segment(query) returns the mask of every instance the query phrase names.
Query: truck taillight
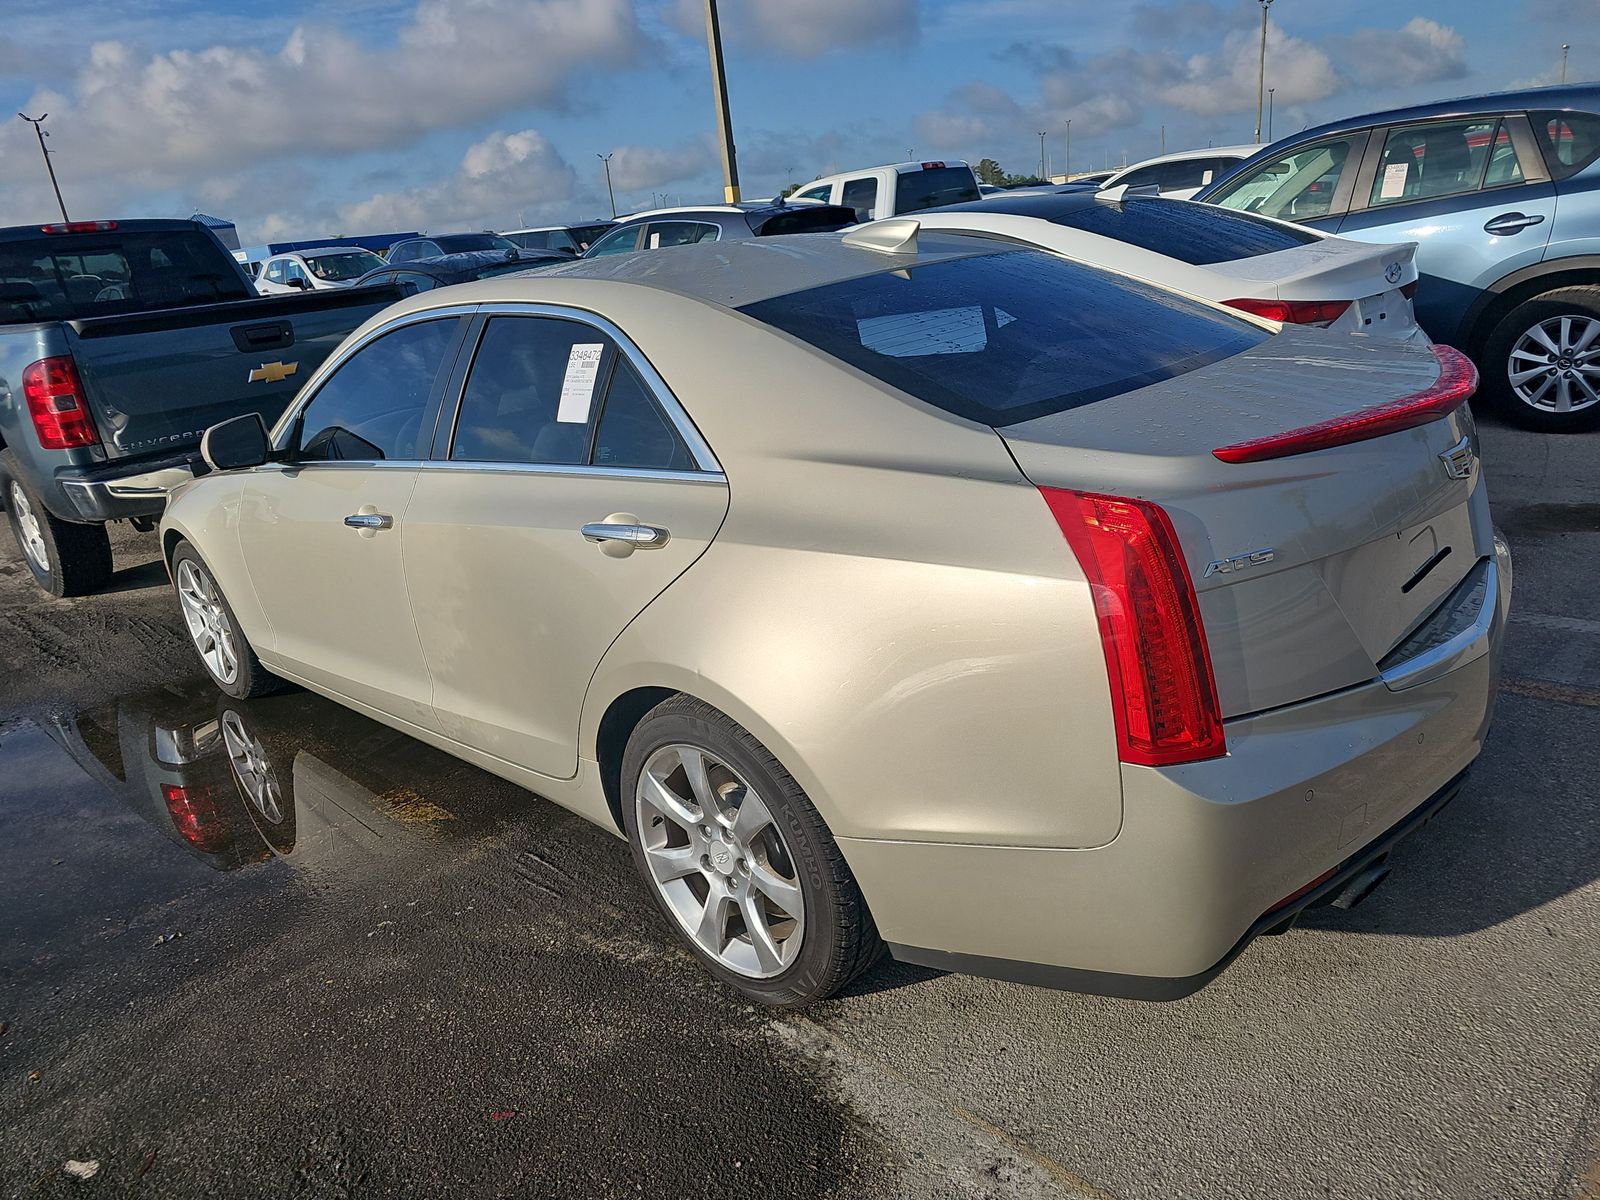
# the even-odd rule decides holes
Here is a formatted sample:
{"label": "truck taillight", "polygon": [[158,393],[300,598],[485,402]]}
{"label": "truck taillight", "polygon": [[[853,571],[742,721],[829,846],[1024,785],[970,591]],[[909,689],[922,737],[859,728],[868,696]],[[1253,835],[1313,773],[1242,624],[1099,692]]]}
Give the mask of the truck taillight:
{"label": "truck taillight", "polygon": [[22,374],[22,391],[41,447],[49,451],[97,445],[100,441],[91,416],[80,377],[72,357],[64,355],[38,360],[25,368]]}
{"label": "truck taillight", "polygon": [[41,225],[40,232],[47,234],[71,234],[115,231],[118,227],[118,221],[70,221]]}
{"label": "truck taillight", "polygon": [[1165,766],[1219,757],[1226,753],[1224,728],[1197,598],[1169,516],[1158,506],[1145,500],[1043,487],[1041,493],[1087,577],[1096,610],[1110,684],[1113,714],[1121,761],[1140,765]]}
{"label": "truck taillight", "polygon": [[227,830],[223,824],[210,787],[204,786],[193,787],[164,783],[160,789],[174,827],[187,842],[201,850],[214,851],[222,848],[227,839]]}
{"label": "truck taillight", "polygon": [[1291,301],[1243,298],[1224,301],[1226,305],[1253,315],[1282,323],[1320,326],[1330,324],[1348,310],[1353,301],[1347,300],[1312,301]]}

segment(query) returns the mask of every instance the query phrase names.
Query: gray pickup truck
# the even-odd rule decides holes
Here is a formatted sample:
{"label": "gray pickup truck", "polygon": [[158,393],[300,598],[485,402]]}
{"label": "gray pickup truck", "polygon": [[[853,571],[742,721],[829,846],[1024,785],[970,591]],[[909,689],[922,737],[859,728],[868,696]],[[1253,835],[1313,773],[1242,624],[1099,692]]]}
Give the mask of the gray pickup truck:
{"label": "gray pickup truck", "polygon": [[56,596],[84,594],[103,585],[112,571],[106,522],[127,519],[140,528],[154,527],[171,486],[193,472],[201,435],[210,424],[253,411],[272,424],[303,381],[357,325],[401,296],[393,285],[259,298],[244,271],[208,228],[188,220],[81,221],[0,229],[0,496],[24,560],[41,586]]}

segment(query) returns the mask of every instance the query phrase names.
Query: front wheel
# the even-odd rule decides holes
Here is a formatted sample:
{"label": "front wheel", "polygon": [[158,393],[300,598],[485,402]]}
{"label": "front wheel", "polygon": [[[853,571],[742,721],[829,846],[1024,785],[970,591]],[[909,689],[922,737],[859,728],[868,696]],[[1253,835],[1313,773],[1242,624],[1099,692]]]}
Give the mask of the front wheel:
{"label": "front wheel", "polygon": [[883,949],[869,910],[830,833],[802,789],[761,743],[725,715],[691,697],[675,696],[653,709],[630,736],[623,763],[624,823],[637,866],[657,904],[707,970],[755,1002],[773,1006],[798,1006],[831,996],[870,965]]}
{"label": "front wheel", "polygon": [[1485,343],[1482,365],[1483,390],[1510,420],[1529,429],[1559,433],[1584,431],[1600,425],[1600,287],[1581,286],[1557,289],[1521,303],[1502,319]]}
{"label": "front wheel", "polygon": [[112,575],[112,555],[106,527],[62,521],[49,513],[37,495],[22,481],[9,452],[0,456],[0,493],[12,531],[25,563],[41,589],[58,598],[88,594],[105,585]]}

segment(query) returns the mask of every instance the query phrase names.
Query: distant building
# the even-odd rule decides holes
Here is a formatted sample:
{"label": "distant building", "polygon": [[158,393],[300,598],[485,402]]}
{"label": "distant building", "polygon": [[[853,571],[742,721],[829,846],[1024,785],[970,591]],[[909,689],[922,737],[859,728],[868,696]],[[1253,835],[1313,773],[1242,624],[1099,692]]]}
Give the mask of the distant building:
{"label": "distant building", "polygon": [[235,252],[241,248],[236,225],[231,221],[201,213],[195,212],[189,219],[205,226],[213,231],[226,248]]}

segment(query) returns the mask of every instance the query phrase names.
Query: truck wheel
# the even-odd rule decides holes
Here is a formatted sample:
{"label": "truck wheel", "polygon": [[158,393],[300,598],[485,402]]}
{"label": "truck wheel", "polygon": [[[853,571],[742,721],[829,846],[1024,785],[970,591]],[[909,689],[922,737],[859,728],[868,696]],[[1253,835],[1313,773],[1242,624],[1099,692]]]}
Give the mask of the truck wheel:
{"label": "truck wheel", "polygon": [[1523,302],[1504,317],[1486,340],[1482,360],[1482,384],[1484,393],[1508,419],[1527,428],[1552,433],[1578,432],[1600,426],[1600,287],[1580,286],[1556,289]]}
{"label": "truck wheel", "polygon": [[0,455],[0,492],[12,531],[24,560],[40,587],[56,598],[88,594],[105,585],[112,573],[112,558],[108,534],[104,525],[88,525],[62,521],[49,513],[35,492],[23,482],[8,454]]}

